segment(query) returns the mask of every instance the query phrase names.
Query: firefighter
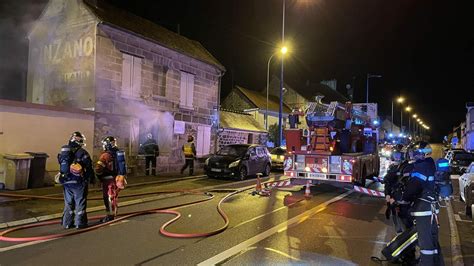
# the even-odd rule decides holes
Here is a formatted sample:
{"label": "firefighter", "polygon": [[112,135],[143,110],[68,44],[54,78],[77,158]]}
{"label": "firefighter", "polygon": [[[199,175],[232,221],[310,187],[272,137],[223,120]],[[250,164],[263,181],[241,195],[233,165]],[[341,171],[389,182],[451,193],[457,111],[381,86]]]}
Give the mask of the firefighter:
{"label": "firefighter", "polygon": [[413,148],[413,156],[415,160],[411,174],[407,184],[405,192],[402,197],[403,201],[412,203],[411,214],[415,220],[418,237],[418,243],[420,250],[420,265],[444,265],[444,263],[438,240],[438,220],[439,206],[435,189],[435,183],[434,176],[436,171],[436,167],[433,159],[429,156],[432,150],[430,146],[427,142],[421,141],[415,144]]}
{"label": "firefighter", "polygon": [[103,151],[95,167],[95,171],[102,184],[103,199],[107,214],[100,222],[107,222],[113,220],[117,214],[118,195],[120,190],[124,188],[126,170],[125,153],[117,148],[117,141],[115,137],[111,136],[107,136],[102,141]]}
{"label": "firefighter", "polygon": [[88,183],[95,184],[95,177],[90,156],[88,152],[84,149],[86,137],[80,132],[77,131],[72,133],[67,145],[62,146],[60,154],[58,154],[58,161],[60,165],[60,171],[58,181],[63,184],[64,200],[65,204],[61,223],[63,227],[67,229],[75,227],[79,229],[87,227],[88,222],[86,210],[87,206]]}
{"label": "firefighter", "polygon": [[147,133],[147,139],[141,146],[143,152],[145,156],[145,165],[146,176],[150,175],[150,169],[151,171],[151,175],[156,175],[156,157],[159,156],[159,147],[156,142],[151,133]]}
{"label": "firefighter", "polygon": [[391,204],[390,200],[396,201],[397,196],[397,192],[398,186],[403,185],[399,183],[401,181],[400,177],[401,175],[400,168],[402,161],[402,154],[400,150],[394,149],[392,152],[392,163],[389,167],[386,174],[383,179],[384,185],[384,191],[386,199],[387,205],[387,209],[385,214],[387,219],[389,220],[391,215],[397,233],[401,233],[403,230],[401,222],[399,216],[398,218],[399,206],[398,208],[393,204]]}
{"label": "firefighter", "polygon": [[187,143],[184,144],[182,148],[185,158],[185,163],[181,170],[181,174],[183,174],[185,169],[189,166],[189,175],[193,175],[194,165],[194,160],[196,155],[196,151],[194,142],[194,138],[192,135],[188,135]]}

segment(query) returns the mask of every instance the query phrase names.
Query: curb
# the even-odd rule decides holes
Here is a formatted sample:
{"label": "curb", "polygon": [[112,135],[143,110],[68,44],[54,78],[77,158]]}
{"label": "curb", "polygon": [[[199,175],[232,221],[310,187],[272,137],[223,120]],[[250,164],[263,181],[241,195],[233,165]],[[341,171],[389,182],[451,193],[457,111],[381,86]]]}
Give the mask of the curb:
{"label": "curb", "polygon": [[451,244],[451,262],[453,266],[460,266],[464,265],[462,252],[461,249],[461,245],[458,232],[457,225],[455,219],[454,214],[451,203],[450,201],[447,201],[447,205],[448,217],[450,226]]}
{"label": "curb", "polygon": [[[61,218],[63,213],[52,214],[36,217],[29,218],[21,220],[12,221],[10,222],[0,223],[0,229],[5,229],[11,227],[23,225],[38,222],[54,219]],[[128,201],[123,202],[119,203],[119,207],[121,207],[133,205],[152,201],[162,199],[169,198],[181,195],[183,192],[177,192],[175,193],[163,194],[161,195],[139,199]],[[223,184],[195,189],[189,191],[213,190],[213,189],[228,186],[236,183],[229,183],[227,184]],[[97,206],[95,207],[87,208],[86,212],[94,212],[98,211],[105,210],[105,206]],[[192,177],[187,178],[189,179],[196,178],[196,176]],[[251,187],[255,185],[253,185],[246,187]]]}

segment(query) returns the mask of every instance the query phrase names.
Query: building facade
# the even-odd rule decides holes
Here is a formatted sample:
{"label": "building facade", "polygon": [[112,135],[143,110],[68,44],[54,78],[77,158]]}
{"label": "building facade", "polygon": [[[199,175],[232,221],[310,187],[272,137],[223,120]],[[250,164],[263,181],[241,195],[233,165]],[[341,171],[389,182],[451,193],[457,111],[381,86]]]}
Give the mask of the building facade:
{"label": "building facade", "polygon": [[97,156],[100,149],[100,140],[107,135],[118,136],[120,147],[125,150],[132,170],[138,172],[140,157],[138,153],[140,144],[145,140],[146,134],[152,133],[160,148],[160,155],[158,159],[159,170],[167,172],[177,170],[182,163],[181,147],[189,134],[195,137],[198,157],[203,157],[215,151],[217,140],[217,109],[221,78],[225,69],[200,43],[183,37],[147,20],[107,4],[103,1],[81,0],[51,0],[29,34],[30,43],[27,99],[33,103],[73,107],[91,111],[95,113],[93,142],[94,146],[93,153]]}

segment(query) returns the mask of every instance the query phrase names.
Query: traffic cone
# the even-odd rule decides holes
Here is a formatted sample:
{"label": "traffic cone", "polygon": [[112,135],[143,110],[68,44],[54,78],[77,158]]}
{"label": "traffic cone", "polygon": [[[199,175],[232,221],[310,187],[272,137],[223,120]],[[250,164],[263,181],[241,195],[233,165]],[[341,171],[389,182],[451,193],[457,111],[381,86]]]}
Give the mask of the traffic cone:
{"label": "traffic cone", "polygon": [[261,174],[257,174],[257,181],[255,191],[259,193],[260,192],[262,191],[262,186],[261,182],[260,177]]}
{"label": "traffic cone", "polygon": [[311,181],[307,181],[306,187],[305,190],[305,195],[303,196],[307,197],[311,197],[310,182]]}

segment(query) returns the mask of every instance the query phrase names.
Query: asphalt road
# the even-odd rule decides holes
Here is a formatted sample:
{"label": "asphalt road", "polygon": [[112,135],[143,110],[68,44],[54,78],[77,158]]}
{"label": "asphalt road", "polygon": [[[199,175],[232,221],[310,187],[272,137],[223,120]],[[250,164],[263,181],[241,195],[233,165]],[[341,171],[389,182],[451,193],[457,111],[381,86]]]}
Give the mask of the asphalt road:
{"label": "asphalt road", "polygon": [[[206,238],[184,239],[169,238],[160,234],[159,227],[174,216],[167,214],[157,214],[135,217],[89,232],[41,243],[12,243],[0,242],[0,265],[194,265],[199,264],[252,265],[299,264],[332,265],[378,265],[370,260],[371,256],[381,256],[380,251],[394,235],[393,227],[384,217],[385,206],[384,200],[327,185],[320,185],[311,188],[312,197],[308,199],[304,198],[304,189],[298,188],[274,190],[270,197],[251,196],[247,190],[235,195],[222,205],[230,220],[229,228],[220,234]],[[169,231],[182,233],[205,232],[221,227],[224,223],[216,210],[217,202],[227,194],[223,189],[237,189],[256,184],[254,179],[246,182],[231,182],[224,180],[201,179],[178,182],[159,187],[162,189],[180,189],[218,186],[219,190],[212,192],[216,197],[210,201],[177,209],[182,215],[180,220],[168,227]],[[180,195],[172,197],[119,208],[121,213],[162,207],[203,199],[205,195]],[[449,224],[445,209],[442,208],[440,217],[442,225],[440,238],[447,265],[451,265],[450,260],[451,249]],[[45,227],[30,229],[24,231],[12,233],[11,236],[26,236],[65,232],[57,224]],[[147,185],[147,188],[136,188],[137,192],[157,189]]]}

